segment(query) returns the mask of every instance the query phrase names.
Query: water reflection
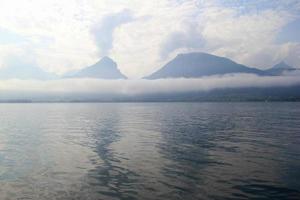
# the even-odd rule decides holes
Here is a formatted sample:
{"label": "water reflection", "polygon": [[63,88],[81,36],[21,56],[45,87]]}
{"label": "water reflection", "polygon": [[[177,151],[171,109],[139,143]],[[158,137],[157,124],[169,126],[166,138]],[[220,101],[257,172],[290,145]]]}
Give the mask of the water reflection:
{"label": "water reflection", "polygon": [[35,104],[0,106],[0,175],[0,199],[156,199],[300,199],[300,134],[300,107],[298,103],[280,103],[276,104],[252,103],[171,103],[133,104]]}
{"label": "water reflection", "polygon": [[105,118],[97,119],[97,128],[93,131],[93,135],[91,135],[91,139],[95,142],[95,151],[103,162],[99,165],[97,165],[97,160],[91,160],[96,166],[94,169],[89,171],[88,176],[92,178],[89,183],[90,185],[95,186],[96,191],[99,195],[98,198],[102,199],[135,199],[136,192],[134,189],[132,184],[136,182],[136,178],[138,175],[129,169],[122,165],[122,160],[127,159],[127,158],[122,157],[122,152],[115,152],[112,146],[116,142],[121,139],[119,127],[119,123],[120,119],[118,107],[116,108],[112,108],[108,110],[99,114],[105,116]]}

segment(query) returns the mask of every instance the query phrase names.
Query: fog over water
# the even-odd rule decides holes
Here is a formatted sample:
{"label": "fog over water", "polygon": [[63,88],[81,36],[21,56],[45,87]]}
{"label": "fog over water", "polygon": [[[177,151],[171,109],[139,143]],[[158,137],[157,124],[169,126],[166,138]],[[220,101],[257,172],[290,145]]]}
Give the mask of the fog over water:
{"label": "fog over water", "polygon": [[0,81],[0,92],[7,97],[13,96],[16,97],[24,95],[30,96],[32,94],[68,94],[72,93],[81,94],[95,94],[118,95],[138,95],[158,93],[170,93],[204,91],[209,91],[215,89],[235,88],[256,87],[263,88],[268,87],[287,86],[291,86],[300,84],[300,78],[295,74],[291,74],[283,76],[260,76],[245,74],[228,74],[230,75],[216,76],[211,76],[200,78],[187,78],[165,79],[151,80],[139,79],[117,80],[112,80],[90,79],[86,78],[80,79],[63,79],[46,81],[32,80],[17,80],[19,79],[4,80]]}

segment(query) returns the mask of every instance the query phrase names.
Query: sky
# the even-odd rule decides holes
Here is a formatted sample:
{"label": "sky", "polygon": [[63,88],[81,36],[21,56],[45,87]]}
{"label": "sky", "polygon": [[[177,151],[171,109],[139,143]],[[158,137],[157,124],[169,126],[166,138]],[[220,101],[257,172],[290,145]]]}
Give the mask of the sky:
{"label": "sky", "polygon": [[300,67],[300,0],[250,0],[155,0],[149,1],[127,0],[1,0],[0,13],[0,67],[8,67],[12,60],[21,60],[24,64],[38,66],[46,71],[60,75],[92,65],[104,56],[108,56],[117,61],[120,71],[130,78],[139,78],[151,74],[173,58],[179,53],[196,52],[204,52],[227,57],[237,62],[262,69],[266,69],[283,60],[295,67]]}

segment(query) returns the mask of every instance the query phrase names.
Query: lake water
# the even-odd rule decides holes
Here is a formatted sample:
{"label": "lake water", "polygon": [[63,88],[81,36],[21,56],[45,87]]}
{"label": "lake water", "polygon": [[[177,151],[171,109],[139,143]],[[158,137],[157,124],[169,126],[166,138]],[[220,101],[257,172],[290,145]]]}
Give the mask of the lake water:
{"label": "lake water", "polygon": [[98,103],[48,104],[0,104],[0,199],[85,199],[154,199],[251,199],[300,199],[300,103]]}

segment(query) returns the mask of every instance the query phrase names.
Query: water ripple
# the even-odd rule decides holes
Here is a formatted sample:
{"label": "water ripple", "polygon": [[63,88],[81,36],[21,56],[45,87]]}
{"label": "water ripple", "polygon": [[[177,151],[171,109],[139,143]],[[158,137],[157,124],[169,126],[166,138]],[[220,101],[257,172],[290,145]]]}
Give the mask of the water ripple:
{"label": "water ripple", "polygon": [[300,103],[158,103],[98,104],[0,104],[0,199],[150,199],[284,199],[300,199]]}

